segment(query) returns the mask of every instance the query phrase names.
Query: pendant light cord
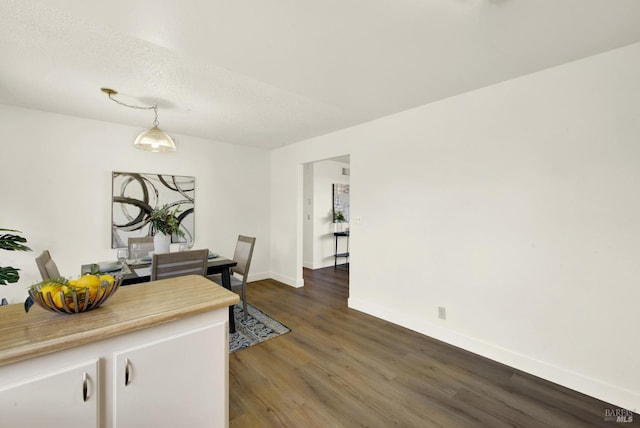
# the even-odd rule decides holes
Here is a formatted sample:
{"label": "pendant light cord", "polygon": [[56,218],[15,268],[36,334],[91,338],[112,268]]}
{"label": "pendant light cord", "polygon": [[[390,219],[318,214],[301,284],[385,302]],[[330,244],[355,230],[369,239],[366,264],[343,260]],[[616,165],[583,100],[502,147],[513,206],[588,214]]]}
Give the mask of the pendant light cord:
{"label": "pendant light cord", "polygon": [[153,123],[154,127],[158,127],[159,123],[158,118],[158,105],[156,104],[153,106],[141,106],[131,105],[118,100],[112,97],[113,93],[107,92],[109,99],[123,106],[135,109],[146,110],[154,110],[155,116],[154,122]]}

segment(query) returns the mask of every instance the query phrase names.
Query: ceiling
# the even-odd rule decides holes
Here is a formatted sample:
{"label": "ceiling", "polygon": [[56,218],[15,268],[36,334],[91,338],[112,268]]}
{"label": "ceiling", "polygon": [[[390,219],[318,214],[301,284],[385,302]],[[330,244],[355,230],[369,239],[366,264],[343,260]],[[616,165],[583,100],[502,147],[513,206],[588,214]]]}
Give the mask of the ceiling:
{"label": "ceiling", "polygon": [[519,76],[640,41],[640,0],[210,0],[204,1],[158,0],[0,0],[0,103],[147,128],[152,124],[154,112],[128,109],[108,100],[101,87],[117,89],[119,100],[131,104],[159,104],[160,127],[166,132],[270,149],[334,131]]}

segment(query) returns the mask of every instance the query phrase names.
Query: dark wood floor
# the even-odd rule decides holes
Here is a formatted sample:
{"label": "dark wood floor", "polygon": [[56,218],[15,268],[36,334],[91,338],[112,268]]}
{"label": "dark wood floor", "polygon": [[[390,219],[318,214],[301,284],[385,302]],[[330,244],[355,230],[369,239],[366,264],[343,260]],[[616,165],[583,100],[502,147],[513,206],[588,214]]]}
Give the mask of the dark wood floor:
{"label": "dark wood floor", "polygon": [[249,283],[248,301],[292,329],[291,333],[229,355],[230,427],[498,427],[557,427],[640,426],[640,418],[635,414],[633,423],[605,422],[605,410],[616,407],[475,355],[395,325],[348,308],[348,271],[343,268],[330,268],[304,271],[305,287],[296,289],[272,280]]}

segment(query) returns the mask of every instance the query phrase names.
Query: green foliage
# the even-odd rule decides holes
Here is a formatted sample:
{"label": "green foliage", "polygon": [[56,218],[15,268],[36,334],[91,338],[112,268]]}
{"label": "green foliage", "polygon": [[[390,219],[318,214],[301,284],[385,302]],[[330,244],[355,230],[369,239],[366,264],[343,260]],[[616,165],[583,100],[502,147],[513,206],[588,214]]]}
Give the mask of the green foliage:
{"label": "green foliage", "polygon": [[342,211],[337,211],[334,216],[334,222],[346,222],[346,219]]}
{"label": "green foliage", "polygon": [[171,235],[176,234],[179,236],[184,236],[184,233],[179,228],[179,220],[177,215],[180,211],[179,207],[177,207],[173,210],[166,204],[160,208],[153,211],[149,217],[149,221],[151,222],[153,228],[156,232],[160,232],[166,235]]}
{"label": "green foliage", "polygon": [[[24,244],[28,241],[25,238],[14,233],[21,233],[23,233],[17,230],[0,228],[0,232],[16,232],[12,233],[4,233],[0,235],[0,249],[11,251],[31,251],[31,249]],[[7,267],[0,267],[0,285],[6,285],[9,283],[16,283],[19,279],[19,269],[9,266]]]}
{"label": "green foliage", "polygon": [[6,267],[0,267],[0,285],[6,285],[9,283],[15,283],[19,280],[19,276],[18,269],[10,266]]}
{"label": "green foliage", "polygon": [[[31,251],[31,249],[23,244],[28,241],[24,237],[17,235],[9,233],[4,234],[0,235],[0,249],[12,251]],[[0,232],[13,232],[22,233],[16,230],[10,229],[6,229],[0,228]]]}

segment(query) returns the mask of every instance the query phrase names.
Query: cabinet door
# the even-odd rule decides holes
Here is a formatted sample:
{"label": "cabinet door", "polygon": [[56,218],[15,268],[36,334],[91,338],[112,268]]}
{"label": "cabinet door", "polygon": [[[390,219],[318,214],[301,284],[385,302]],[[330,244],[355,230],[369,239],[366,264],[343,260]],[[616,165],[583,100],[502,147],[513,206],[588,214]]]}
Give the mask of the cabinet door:
{"label": "cabinet door", "polygon": [[114,406],[114,428],[165,427],[223,427],[228,425],[228,346],[226,322],[219,325],[211,326],[189,331],[185,333],[115,353]]}
{"label": "cabinet door", "polygon": [[[76,365],[52,370],[17,383],[0,387],[0,426],[18,428],[48,427],[53,428],[75,428],[98,427],[99,406],[98,385],[98,358]],[[42,364],[46,364],[45,358]]]}

